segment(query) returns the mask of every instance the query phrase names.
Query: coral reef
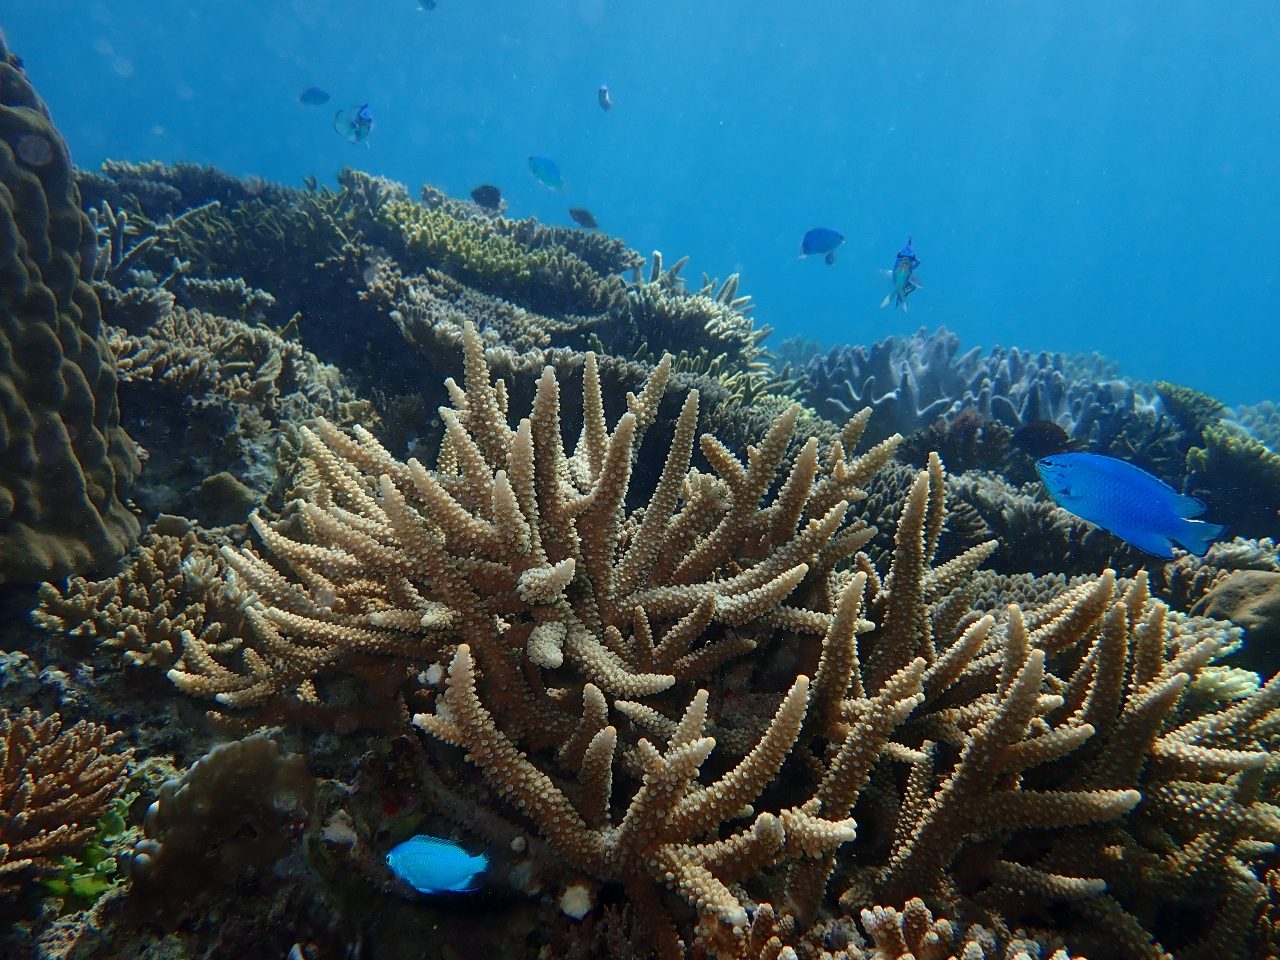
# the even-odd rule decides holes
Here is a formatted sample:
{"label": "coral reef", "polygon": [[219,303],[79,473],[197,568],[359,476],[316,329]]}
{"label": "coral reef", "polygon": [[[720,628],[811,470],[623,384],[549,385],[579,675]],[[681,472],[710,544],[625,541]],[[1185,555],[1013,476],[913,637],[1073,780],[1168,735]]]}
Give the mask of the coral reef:
{"label": "coral reef", "polygon": [[57,872],[61,858],[75,853],[93,837],[113,798],[122,790],[127,756],[110,751],[121,735],[84,720],[63,729],[60,715],[43,716],[26,708],[16,714],[0,710],[0,898],[31,890],[31,880]]}
{"label": "coral reef", "polygon": [[144,817],[144,836],[126,859],[133,886],[129,903],[136,912],[162,912],[170,918],[177,909],[186,912],[200,909],[200,899],[236,882],[244,873],[273,864],[291,851],[314,803],[315,784],[301,755],[287,753],[267,735],[257,735],[219,745],[191,766],[180,778],[165,782]]}
{"label": "coral reef", "polygon": [[108,648],[119,650],[126,664],[155,666],[166,670],[173,666],[189,643],[197,640],[204,649],[225,652],[238,646],[247,607],[254,600],[226,577],[226,568],[216,546],[203,542],[194,531],[165,533],[161,530],[186,527],[178,518],[170,518],[144,537],[125,568],[116,576],[95,582],[73,577],[63,588],[47,583],[40,588],[40,605],[32,616],[44,629],[67,636],[93,638]]}
{"label": "coral reef", "polygon": [[1014,349],[994,348],[985,358],[978,347],[959,355],[959,338],[942,327],[930,334],[922,329],[910,337],[888,337],[869,347],[842,346],[812,357],[797,371],[800,395],[820,413],[837,419],[865,405],[874,409],[872,440],[886,431],[908,435],[931,426],[939,417],[950,417],[969,407],[983,419],[1013,428],[1040,420],[1054,421],[1076,440],[1108,448],[1128,419],[1150,405],[1150,399],[1119,378],[1114,366],[1097,356],[1068,357],[1061,354],[1033,354]]}
{"label": "coral reef", "polygon": [[[135,501],[152,524],[139,546],[107,574],[40,587],[36,625],[0,663],[0,690],[137,730],[131,787],[156,802],[118,800],[126,881],[84,870],[98,849],[53,868],[24,854],[14,876],[87,880],[109,889],[88,911],[49,900],[25,943],[46,946],[80,924],[83,960],[168,951],[181,955],[614,957],[628,960],[1212,960],[1264,955],[1276,939],[1275,843],[1280,842],[1280,677],[1249,641],[1265,629],[1278,562],[1273,541],[1238,539],[1168,563],[1144,556],[1057,508],[1036,485],[1024,428],[1134,461],[1236,513],[1246,534],[1275,520],[1226,488],[1268,489],[1267,408],[1237,412],[1173,383],[1132,384],[1098,357],[969,350],[945,330],[830,351],[793,343],[775,368],[735,277],[685,284],[682,261],[641,257],[613,237],[515,220],[424,186],[419,203],[391,181],[344,170],[336,188],[283,189],[192,166],[111,164],[82,176],[81,277],[98,292],[133,434],[150,450]],[[483,893],[441,904],[393,881],[383,855],[415,832],[453,836],[490,859]],[[247,734],[206,754],[211,729]],[[72,828],[82,846],[100,825],[86,814]],[[94,762],[125,765],[100,742]]]}
{"label": "coral reef", "polygon": [[[1179,616],[1149,594],[1146,575],[1049,582],[1028,604],[982,614],[973,574],[995,545],[980,544],[939,565],[933,560],[945,525],[946,476],[934,457],[903,498],[887,575],[856,553],[875,532],[849,512],[895,443],[848,460],[866,413],[823,455],[812,440],[781,470],[793,412],[740,463],[708,435],[700,443],[715,475],[690,470],[697,396],[686,399],[662,475],[643,510],[625,510],[633,451],[665,383],[658,377],[609,430],[589,365],[579,446],[564,452],[556,378],[544,372],[529,417],[510,429],[506,386],[492,381],[477,334],[464,329],[466,384],[450,386],[446,441],[437,470],[395,460],[364,431],[352,437],[322,423],[306,434],[309,485],[291,532],[254,522],[267,552],[225,549],[224,558],[260,600],[246,611],[254,632],[239,661],[192,652],[171,675],[177,685],[233,711],[276,709],[282,701],[317,707],[334,675],[376,672],[419,710],[413,723],[465,755],[562,866],[626,889],[634,935],[672,959],[690,945],[715,957],[745,956],[761,904],[787,902],[792,945],[814,944],[833,902],[846,911],[920,897],[955,918],[1105,957],[1215,957],[1243,942],[1264,894],[1249,868],[1280,833],[1280,815],[1266,800],[1280,680],[1252,689],[1197,682],[1237,638],[1227,625]],[[415,670],[448,661],[444,695],[413,686]],[[476,796],[477,785],[452,769],[455,788]]]}
{"label": "coral reef", "polygon": [[136,538],[139,524],[121,501],[139,466],[133,443],[120,426],[114,361],[105,338],[97,299],[89,285],[96,247],[91,223],[81,210],[67,150],[44,105],[0,42],[0,273],[5,279],[0,288],[0,582],[34,582],[100,566],[124,554]]}

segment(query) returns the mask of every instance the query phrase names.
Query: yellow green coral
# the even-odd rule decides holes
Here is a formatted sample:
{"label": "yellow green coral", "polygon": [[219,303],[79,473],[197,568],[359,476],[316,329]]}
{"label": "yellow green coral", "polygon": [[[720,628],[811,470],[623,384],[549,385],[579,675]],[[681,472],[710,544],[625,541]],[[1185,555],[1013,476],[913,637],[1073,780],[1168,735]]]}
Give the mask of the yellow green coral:
{"label": "yellow green coral", "polygon": [[397,200],[385,204],[376,211],[375,217],[383,226],[399,233],[409,250],[450,271],[458,272],[480,282],[499,280],[528,280],[538,271],[547,269],[552,259],[545,251],[527,251],[513,240],[498,234],[485,222],[454,217],[441,208],[431,208],[406,200]]}

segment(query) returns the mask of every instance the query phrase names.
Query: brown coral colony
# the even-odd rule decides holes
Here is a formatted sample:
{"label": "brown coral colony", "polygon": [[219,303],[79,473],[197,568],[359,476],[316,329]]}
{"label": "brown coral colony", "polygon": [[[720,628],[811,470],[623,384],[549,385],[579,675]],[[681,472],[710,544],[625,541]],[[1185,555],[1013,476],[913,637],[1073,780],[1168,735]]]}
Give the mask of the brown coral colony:
{"label": "brown coral colony", "polygon": [[[1277,624],[1276,517],[1250,503],[1232,507],[1251,535],[1166,564],[1138,555],[1018,481],[1035,477],[1027,449],[1125,451],[1183,471],[1189,487],[1248,477],[1276,486],[1280,459],[1208,396],[1160,382],[1158,407],[1098,360],[1004,351],[962,353],[946,329],[772,364],[736,276],[685,286],[683,260],[643,259],[614,237],[539,224],[346,169],[334,189],[241,182],[206,167],[114,163],[76,176],[44,107],[0,42],[0,273],[0,405],[0,583],[24,583],[33,626],[0,659],[0,685],[42,708],[0,709],[0,916],[44,950],[75,922],[85,957],[254,950],[290,958],[389,957],[426,923],[440,955],[699,960],[1256,960],[1280,945],[1280,674],[1267,680],[1268,653],[1238,648]],[[489,863],[481,896],[440,900],[388,868],[387,852],[417,833],[444,834]],[[54,877],[91,876],[56,909],[35,909]],[[106,852],[102,823],[124,813],[128,822]],[[1259,407],[1259,436],[1280,421]]]}

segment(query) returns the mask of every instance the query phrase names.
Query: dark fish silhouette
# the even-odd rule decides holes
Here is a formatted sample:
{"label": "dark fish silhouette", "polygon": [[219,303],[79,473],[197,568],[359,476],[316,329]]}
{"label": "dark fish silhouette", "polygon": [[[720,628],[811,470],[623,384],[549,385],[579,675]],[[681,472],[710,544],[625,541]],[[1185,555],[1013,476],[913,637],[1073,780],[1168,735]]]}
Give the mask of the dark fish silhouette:
{"label": "dark fish silhouette", "polygon": [[484,208],[496,211],[502,209],[502,196],[499,188],[490,184],[481,184],[472,190],[470,194],[474,202]]}
{"label": "dark fish silhouette", "polygon": [[569,208],[569,214],[573,220],[581,226],[588,229],[594,229],[598,228],[598,222],[590,211],[584,208],[575,208]]}
{"label": "dark fish silhouette", "polygon": [[828,228],[818,227],[808,231],[802,239],[802,246],[801,257],[817,254],[823,254],[826,264],[831,265],[835,262],[835,249],[845,241],[843,235],[836,231]]}
{"label": "dark fish silhouette", "polygon": [[330,100],[330,96],[327,92],[320,88],[313,86],[307,88],[298,95],[298,101],[304,105],[315,106],[322,105],[326,103]]}
{"label": "dark fish silhouette", "polygon": [[599,106],[606,111],[612,109],[613,103],[610,92],[607,86],[601,85],[598,90],[597,95]]}
{"label": "dark fish silhouette", "polygon": [[1060,425],[1048,420],[1035,420],[1024,425],[1014,432],[1012,439],[1014,444],[1033,460],[1038,460],[1051,455],[1073,450],[1076,446],[1068,434]]}
{"label": "dark fish silhouette", "polygon": [[421,9],[430,11],[437,9],[437,0],[420,0],[420,5]]}

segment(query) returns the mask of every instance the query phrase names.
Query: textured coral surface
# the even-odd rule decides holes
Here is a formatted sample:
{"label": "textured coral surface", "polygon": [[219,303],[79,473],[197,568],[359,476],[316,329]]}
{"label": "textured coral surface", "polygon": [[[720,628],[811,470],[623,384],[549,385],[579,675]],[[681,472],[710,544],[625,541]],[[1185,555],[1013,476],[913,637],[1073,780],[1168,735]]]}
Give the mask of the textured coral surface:
{"label": "textured coral surface", "polygon": [[133,445],[119,424],[114,361],[101,322],[97,298],[86,279],[96,247],[90,222],[81,209],[66,148],[34,91],[0,45],[0,498],[0,581],[32,582],[90,569],[121,556],[135,540],[139,525],[120,500],[138,467]]}

